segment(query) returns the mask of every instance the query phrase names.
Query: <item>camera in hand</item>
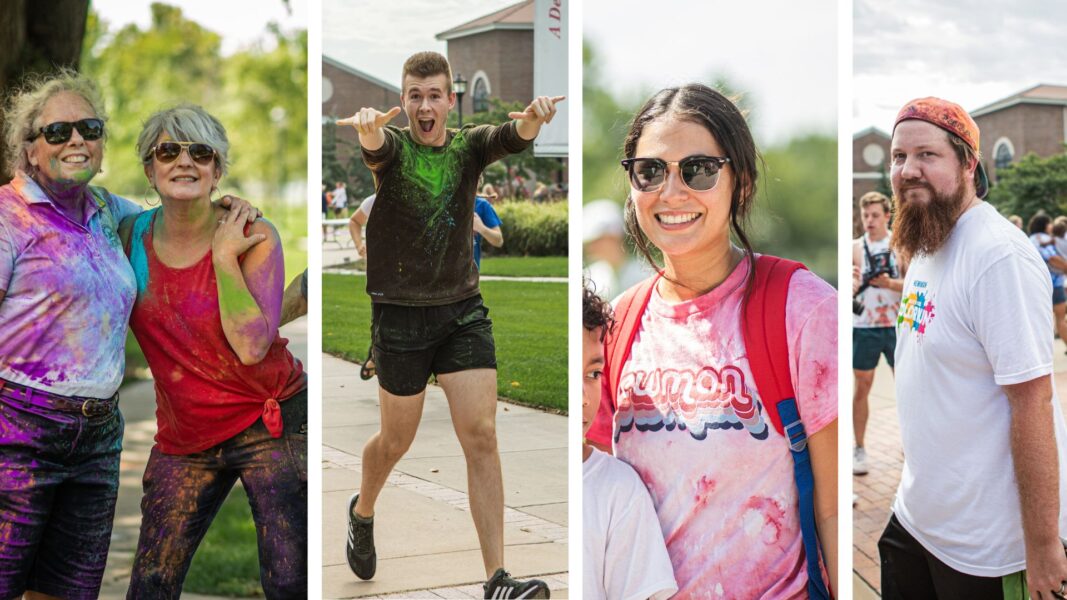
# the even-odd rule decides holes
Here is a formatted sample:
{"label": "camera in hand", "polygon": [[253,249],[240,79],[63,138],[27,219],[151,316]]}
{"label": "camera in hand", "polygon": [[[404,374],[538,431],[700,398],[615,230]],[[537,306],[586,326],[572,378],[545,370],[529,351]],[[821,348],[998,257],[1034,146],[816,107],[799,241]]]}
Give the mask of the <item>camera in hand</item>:
{"label": "camera in hand", "polygon": [[863,274],[861,284],[853,298],[853,304],[852,309],[854,314],[858,316],[864,312],[865,308],[864,304],[859,300],[859,296],[870,287],[870,282],[876,278],[884,274],[893,277],[894,271],[891,259],[891,254],[888,250],[883,252],[873,253],[867,252],[867,256],[870,270]]}

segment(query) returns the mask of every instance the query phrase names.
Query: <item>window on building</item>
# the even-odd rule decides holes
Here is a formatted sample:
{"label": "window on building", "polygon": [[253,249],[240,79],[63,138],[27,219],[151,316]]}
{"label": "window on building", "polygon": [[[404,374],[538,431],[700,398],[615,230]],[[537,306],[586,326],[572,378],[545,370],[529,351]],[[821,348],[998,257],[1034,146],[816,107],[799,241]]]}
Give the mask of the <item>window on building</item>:
{"label": "window on building", "polygon": [[1006,143],[999,143],[995,149],[994,154],[995,168],[999,170],[1010,166],[1013,159],[1013,153],[1010,144]]}
{"label": "window on building", "polygon": [[480,77],[475,80],[473,87],[472,96],[473,112],[479,112],[487,111],[489,108],[489,90],[487,81],[484,77]]}

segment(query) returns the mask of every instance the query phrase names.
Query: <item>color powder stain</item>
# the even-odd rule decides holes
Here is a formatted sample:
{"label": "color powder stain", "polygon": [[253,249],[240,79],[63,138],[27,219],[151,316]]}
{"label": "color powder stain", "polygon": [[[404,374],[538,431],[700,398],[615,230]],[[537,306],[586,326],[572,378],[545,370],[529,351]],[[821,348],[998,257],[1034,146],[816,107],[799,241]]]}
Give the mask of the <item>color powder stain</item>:
{"label": "color powder stain", "polygon": [[746,535],[751,537],[758,536],[764,543],[769,545],[777,542],[781,534],[785,513],[779,504],[771,498],[753,496],[743,506],[744,511],[742,515],[743,525]]}
{"label": "color powder stain", "polygon": [[455,217],[449,210],[455,210],[454,195],[463,172],[460,157],[466,155],[469,144],[464,130],[457,132],[443,151],[418,144],[406,137],[401,137],[401,154],[402,168],[412,189],[402,195],[421,202],[408,202],[413,206],[419,206],[426,225],[421,235],[425,238],[429,235],[435,237],[429,242],[432,247],[445,241],[450,230],[456,227]]}
{"label": "color powder stain", "polygon": [[705,506],[709,503],[711,494],[713,494],[716,487],[716,483],[714,479],[710,479],[704,474],[696,483],[696,494],[694,497],[694,502],[698,505]]}

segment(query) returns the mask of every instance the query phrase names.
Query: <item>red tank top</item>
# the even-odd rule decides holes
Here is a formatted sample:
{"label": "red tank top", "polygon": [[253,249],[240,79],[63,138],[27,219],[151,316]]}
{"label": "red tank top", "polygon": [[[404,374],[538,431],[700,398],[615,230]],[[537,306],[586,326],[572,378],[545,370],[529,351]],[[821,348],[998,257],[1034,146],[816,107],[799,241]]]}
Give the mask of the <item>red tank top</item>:
{"label": "red tank top", "polygon": [[138,296],[131,315],[130,325],[153,373],[157,399],[157,433],[155,439],[162,452],[170,454],[191,454],[217,445],[249,427],[262,415],[272,434],[280,435],[281,426],[277,403],[294,395],[307,385],[301,363],[286,349],[287,340],[278,336],[261,362],[255,365],[244,366],[227,341],[222,326],[211,250],[195,265],[185,268],[172,268],[163,264],[154,252],[152,241],[152,227],[156,210],[140,216],[130,243],[131,255],[138,281]]}

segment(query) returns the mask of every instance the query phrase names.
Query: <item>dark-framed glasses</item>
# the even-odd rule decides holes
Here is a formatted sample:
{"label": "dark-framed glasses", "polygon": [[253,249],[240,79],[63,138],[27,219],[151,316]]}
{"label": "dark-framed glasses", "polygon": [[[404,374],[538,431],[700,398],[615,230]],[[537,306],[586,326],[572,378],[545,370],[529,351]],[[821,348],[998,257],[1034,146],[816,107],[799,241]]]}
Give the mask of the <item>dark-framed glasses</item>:
{"label": "dark-framed glasses", "polygon": [[710,190],[716,185],[720,170],[731,160],[727,157],[704,156],[700,155],[685,158],[679,161],[666,161],[656,158],[629,158],[621,161],[622,166],[627,170],[633,190],[644,192],[653,192],[659,190],[666,180],[669,166],[676,165],[684,184],[693,191],[701,192]]}
{"label": "dark-framed glasses", "polygon": [[175,161],[180,155],[183,150],[188,151],[190,158],[195,162],[199,164],[204,165],[211,163],[215,158],[217,152],[210,145],[198,142],[184,142],[168,141],[159,143],[154,146],[149,150],[148,157],[153,156],[161,163],[169,163]]}
{"label": "dark-framed glasses", "polygon": [[67,143],[71,139],[73,130],[77,130],[81,137],[87,141],[94,141],[100,139],[104,133],[104,122],[97,118],[88,118],[73,122],[56,122],[40,127],[37,131],[27,138],[27,141],[33,141],[40,136],[44,136],[47,143],[54,145]]}

